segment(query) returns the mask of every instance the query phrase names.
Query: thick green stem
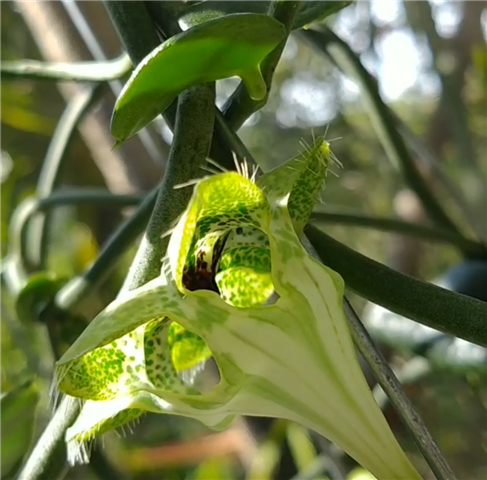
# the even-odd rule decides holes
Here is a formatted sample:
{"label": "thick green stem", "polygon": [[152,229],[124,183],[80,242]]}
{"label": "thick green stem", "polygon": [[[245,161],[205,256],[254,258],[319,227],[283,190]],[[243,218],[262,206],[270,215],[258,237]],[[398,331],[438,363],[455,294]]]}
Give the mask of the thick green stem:
{"label": "thick green stem", "polygon": [[[191,195],[191,189],[187,188],[174,190],[175,186],[202,176],[203,172],[200,167],[209,153],[213,131],[215,110],[214,103],[214,87],[207,85],[201,85],[181,94],[178,101],[178,107],[175,124],[174,137],[165,177],[157,198],[153,213],[146,232],[122,289],[120,293],[139,287],[160,274],[161,261],[165,254],[168,238],[160,238],[172,228],[173,223],[184,210]],[[142,2],[108,1],[105,5],[126,49],[134,64],[138,63],[160,43],[149,13]]]}
{"label": "thick green stem", "polygon": [[[268,56],[264,61],[261,67],[262,74],[267,88],[267,92],[264,99],[257,101],[251,99],[245,86],[241,83],[225,104],[223,108],[223,113],[231,128],[237,131],[250,116],[265,105],[267,101],[272,83],[274,73],[281,56],[287,40],[287,36]],[[301,2],[297,1],[281,0],[276,0],[271,3],[269,11],[270,15],[286,26],[288,36],[291,31],[292,27],[300,6]]]}
{"label": "thick green stem", "polygon": [[319,223],[328,224],[333,223],[374,229],[386,232],[393,232],[416,237],[431,241],[451,244],[458,248],[465,253],[472,257],[487,258],[487,247],[479,242],[467,239],[462,236],[450,231],[435,229],[393,218],[386,218],[365,216],[360,214],[356,214],[325,212],[313,212],[311,216],[311,222],[319,224]]}
{"label": "thick green stem", "polygon": [[487,303],[467,296],[452,292],[442,288],[399,273],[349,248],[318,229],[312,225],[306,227],[306,235],[319,255],[323,263],[340,274],[349,288],[368,300],[401,315],[440,331],[483,346],[487,345]]}
{"label": "thick green stem", "polygon": [[213,131],[215,110],[214,105],[215,94],[213,85],[207,84],[194,87],[180,95],[178,103],[178,111],[176,119],[175,133],[170,153],[165,177],[160,189],[158,197],[146,232],[127,277],[121,293],[141,286],[159,275],[169,239],[168,233],[179,216],[183,213],[192,194],[192,188],[187,187],[175,189],[178,185],[204,176],[204,171],[200,168],[207,157],[210,147]]}
{"label": "thick green stem", "polygon": [[95,62],[91,61],[75,63],[49,63],[31,60],[0,62],[0,72],[2,76],[2,80],[24,80],[28,79],[39,80],[71,81],[84,82],[101,82],[108,81],[120,78],[127,74],[132,69],[132,64],[129,58],[126,54],[122,54],[121,56],[113,60],[102,62]]}
{"label": "thick green stem", "polygon": [[80,404],[79,400],[71,397],[65,397],[57,409],[49,424],[42,434],[30,456],[18,476],[18,480],[62,480],[69,469],[66,462],[66,445],[64,439],[65,431],[69,428],[76,418],[80,410]]}
{"label": "thick green stem", "polygon": [[124,47],[135,67],[143,58],[160,44],[160,41],[156,31],[155,26],[150,17],[148,12],[142,2],[136,1],[104,1],[104,5],[108,12],[113,24],[117,31]]}
{"label": "thick green stem", "polygon": [[308,30],[301,33],[304,38],[325,51],[341,69],[351,74],[361,82],[364,103],[379,139],[389,159],[401,172],[408,186],[416,193],[428,215],[435,224],[443,229],[458,233],[457,227],[431,192],[430,188],[425,182],[418,170],[401,135],[398,131],[395,119],[381,97],[377,83],[368,72],[354,53],[347,44],[326,27],[322,26],[319,30]]}

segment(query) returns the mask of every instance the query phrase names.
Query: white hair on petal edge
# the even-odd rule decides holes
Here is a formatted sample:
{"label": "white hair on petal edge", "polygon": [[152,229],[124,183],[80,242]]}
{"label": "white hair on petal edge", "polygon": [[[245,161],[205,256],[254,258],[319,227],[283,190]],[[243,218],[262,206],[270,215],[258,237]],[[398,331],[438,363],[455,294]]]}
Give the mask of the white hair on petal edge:
{"label": "white hair on petal edge", "polygon": [[254,164],[250,165],[245,158],[240,162],[237,156],[233,151],[233,158],[235,166],[237,172],[242,176],[253,183],[255,183],[257,176],[259,172],[259,166]]}
{"label": "white hair on petal edge", "polygon": [[94,443],[94,439],[84,440],[71,439],[67,443],[67,458],[68,464],[72,467],[79,465],[89,464],[92,448]]}

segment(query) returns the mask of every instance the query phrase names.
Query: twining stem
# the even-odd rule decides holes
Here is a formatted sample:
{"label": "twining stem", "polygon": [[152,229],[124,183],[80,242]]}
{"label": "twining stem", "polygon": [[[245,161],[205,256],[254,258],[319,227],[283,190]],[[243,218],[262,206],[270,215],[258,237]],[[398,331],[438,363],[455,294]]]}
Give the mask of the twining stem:
{"label": "twining stem", "polygon": [[[93,104],[98,98],[97,94],[100,90],[100,85],[90,84],[72,99],[68,104],[59,121],[45,157],[37,185],[36,194],[38,198],[44,198],[50,195],[61,179],[62,168],[67,157],[66,152],[78,125]],[[25,259],[33,268],[44,269],[47,255],[47,240],[49,225],[49,215],[45,214],[33,219],[30,226],[29,247],[26,251],[29,256]]]}
{"label": "twining stem", "polygon": [[112,235],[99,253],[95,261],[84,271],[82,275],[74,278],[60,290],[56,296],[55,301],[56,307],[62,310],[71,310],[101,283],[115,267],[118,261],[121,257],[136,241],[138,236],[143,232],[146,227],[155,204],[159,188],[157,187],[150,192],[132,215],[126,219]]}
{"label": "twining stem", "polygon": [[12,80],[16,79],[23,80],[27,79],[40,80],[70,81],[85,82],[100,82],[109,81],[120,78],[130,72],[132,65],[129,57],[124,53],[116,59],[102,62],[100,61],[90,61],[75,63],[49,63],[32,60],[6,61],[0,63],[0,73],[2,76],[2,80]]}
{"label": "twining stem", "polygon": [[71,188],[64,190],[59,190],[42,199],[37,202],[37,211],[45,211],[52,208],[60,206],[72,205],[91,204],[112,206],[120,208],[137,205],[143,201],[147,194],[138,193],[132,194],[115,194],[104,188]]}
{"label": "twining stem", "polygon": [[401,385],[379,349],[375,348],[373,341],[349,302],[345,299],[344,306],[350,326],[350,330],[355,344],[373,371],[379,383],[388,396],[391,403],[398,414],[411,433],[419,449],[438,480],[455,480],[455,476],[416,410],[402,389]]}
{"label": "twining stem", "polygon": [[418,170],[413,159],[410,154],[403,138],[398,131],[395,119],[381,97],[377,82],[368,73],[363,65],[350,48],[346,46],[345,42],[336,35],[328,28],[321,25],[319,28],[302,32],[301,35],[308,40],[326,50],[327,54],[345,71],[349,71],[361,81],[364,104],[380,141],[388,157],[393,165],[400,170],[404,179],[408,185],[416,194],[421,201],[426,213],[438,227],[459,234],[459,230],[442,206],[434,196]]}
{"label": "twining stem", "polygon": [[320,212],[316,211],[311,214],[310,222],[318,224],[339,224],[369,228],[386,232],[393,232],[437,242],[446,243],[453,245],[462,251],[467,252],[472,256],[480,258],[487,258],[487,247],[476,241],[467,239],[462,236],[447,230],[436,229],[393,218],[377,217],[367,216],[360,214],[354,214],[335,212]]}
{"label": "twining stem", "polygon": [[133,65],[137,65],[143,58],[160,44],[159,38],[156,32],[155,26],[142,2],[104,1],[104,5],[118,33],[126,52],[129,56]]}
{"label": "twining stem", "polygon": [[66,474],[68,470],[66,462],[66,445],[64,439],[65,431],[69,428],[76,418],[80,410],[80,404],[79,400],[72,397],[65,397],[61,402],[53,417],[37,442],[26,463],[23,467],[18,476],[18,480],[61,480]]}
{"label": "twining stem", "polygon": [[266,104],[271,86],[274,73],[281,56],[301,4],[301,1],[279,0],[274,0],[270,5],[269,14],[284,25],[287,31],[287,35],[283,40],[267,57],[262,64],[261,69],[264,80],[267,87],[267,93],[264,99],[256,101],[251,99],[246,89],[242,83],[238,87],[225,104],[222,109],[225,119],[233,130],[237,131],[250,116]]}
{"label": "twining stem", "polygon": [[[347,298],[344,296],[343,305],[350,332],[354,343],[372,370],[379,384],[387,395],[391,403],[412,436],[420,451],[439,480],[455,480],[455,476],[428,430],[422,419],[404,392],[399,381],[381,352],[375,345],[366,329]],[[309,231],[314,227],[308,227],[308,237],[303,236],[304,246],[312,256],[318,260],[323,260],[322,248],[317,248],[311,234],[311,242],[309,238]]]}

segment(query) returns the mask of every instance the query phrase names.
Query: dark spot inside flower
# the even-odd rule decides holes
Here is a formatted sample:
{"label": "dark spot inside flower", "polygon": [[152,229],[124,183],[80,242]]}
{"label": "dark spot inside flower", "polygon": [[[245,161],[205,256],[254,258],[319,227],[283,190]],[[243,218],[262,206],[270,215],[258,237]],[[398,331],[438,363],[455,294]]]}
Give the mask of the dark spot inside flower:
{"label": "dark spot inside flower", "polygon": [[184,286],[190,291],[203,290],[208,290],[220,293],[216,283],[215,278],[217,272],[220,259],[224,246],[229,234],[229,231],[218,239],[213,246],[212,250],[203,248],[195,252],[195,264],[187,263],[184,268],[182,281]]}

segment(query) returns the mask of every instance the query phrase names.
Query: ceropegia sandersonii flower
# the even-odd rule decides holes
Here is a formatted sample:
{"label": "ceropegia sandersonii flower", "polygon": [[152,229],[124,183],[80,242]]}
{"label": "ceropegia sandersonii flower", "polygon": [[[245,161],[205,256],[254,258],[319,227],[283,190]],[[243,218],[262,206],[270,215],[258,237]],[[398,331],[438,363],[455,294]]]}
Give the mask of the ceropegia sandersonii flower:
{"label": "ceropegia sandersonii flower", "polygon": [[[421,478],[404,454],[372,396],[358,363],[343,309],[344,282],[338,274],[315,260],[306,252],[299,239],[326,176],[330,159],[328,144],[320,139],[302,154],[254,181],[242,172],[223,173],[201,180],[196,186],[191,201],[171,236],[166,264],[158,278],[118,299],[101,312],[57,364],[58,387],[61,392],[85,400],[81,415],[66,435],[72,462],[84,456],[83,443],[95,436],[130,421],[146,411],[191,417],[214,429],[226,428],[237,415],[281,417],[297,422],[322,434],[348,453],[380,480],[413,480]],[[181,380],[179,372],[198,364],[211,356],[217,361],[221,380],[210,392],[202,392]],[[278,300],[272,304],[265,303],[274,290]]]}

